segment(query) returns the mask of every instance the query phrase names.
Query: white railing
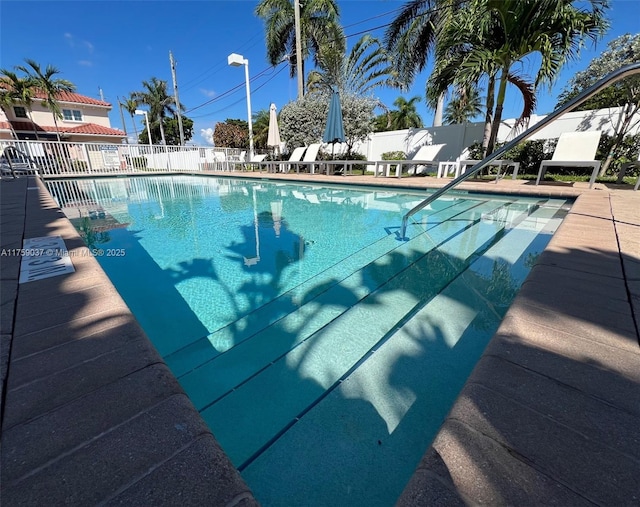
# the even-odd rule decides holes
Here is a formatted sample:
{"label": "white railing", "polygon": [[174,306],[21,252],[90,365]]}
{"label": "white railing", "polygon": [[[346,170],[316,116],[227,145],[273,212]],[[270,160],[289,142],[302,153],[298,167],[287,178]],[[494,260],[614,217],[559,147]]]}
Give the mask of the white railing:
{"label": "white railing", "polygon": [[197,172],[209,170],[225,171],[234,169],[234,161],[240,160],[241,151],[237,149],[189,146],[128,145],[101,143],[83,143],[48,141],[30,141],[0,140],[0,152],[11,145],[32,158],[38,166],[39,172],[42,176],[96,175],[111,175],[156,172]]}

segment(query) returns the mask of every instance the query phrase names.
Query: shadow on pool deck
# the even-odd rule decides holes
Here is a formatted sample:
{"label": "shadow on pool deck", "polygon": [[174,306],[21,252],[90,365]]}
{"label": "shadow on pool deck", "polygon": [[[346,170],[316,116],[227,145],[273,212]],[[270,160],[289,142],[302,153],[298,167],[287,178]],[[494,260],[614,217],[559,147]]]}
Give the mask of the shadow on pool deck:
{"label": "shadow on pool deck", "polygon": [[[531,273],[399,501],[399,505],[472,504],[634,504],[640,502],[640,423],[640,351],[637,344],[640,295],[640,194],[629,191],[585,191]],[[19,257],[2,257],[2,374],[6,383],[2,401],[2,499],[8,504],[64,503],[249,505],[256,502],[93,258],[75,256],[76,273],[17,286]],[[2,181],[2,248],[20,248],[24,237],[62,235],[69,249],[80,254],[87,249],[39,183],[39,190],[27,190],[26,179]],[[370,184],[365,178],[336,178],[332,181]],[[492,187],[514,193],[513,184]]]}

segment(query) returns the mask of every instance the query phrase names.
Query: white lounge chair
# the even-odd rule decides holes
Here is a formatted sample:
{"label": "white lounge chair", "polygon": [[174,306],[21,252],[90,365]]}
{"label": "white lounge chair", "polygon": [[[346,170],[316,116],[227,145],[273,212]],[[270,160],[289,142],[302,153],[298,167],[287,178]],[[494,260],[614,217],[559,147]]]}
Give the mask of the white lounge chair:
{"label": "white lounge chair", "polygon": [[214,170],[219,171],[226,171],[230,170],[225,152],[219,151],[214,151],[213,154],[214,166]]}
{"label": "white lounge chair", "polygon": [[264,161],[260,163],[260,167],[265,166],[268,172],[283,172],[288,173],[294,165],[302,160],[306,147],[296,147],[292,152],[288,160],[286,161]]}
{"label": "white lounge chair", "polygon": [[299,172],[300,166],[308,167],[312,175],[315,171],[315,167],[319,165],[318,161],[316,161],[317,156],[320,150],[321,144],[317,143],[309,145],[306,149],[303,159],[295,164],[296,166],[296,172],[300,173]]}
{"label": "white lounge chair", "polygon": [[267,156],[267,154],[254,154],[252,158],[247,162],[244,164],[243,169],[245,170],[249,170],[253,171],[255,167],[259,167],[257,168],[260,169],[260,164],[264,161]]}
{"label": "white lounge chair", "polygon": [[601,162],[594,160],[601,135],[601,131],[589,131],[587,132],[566,132],[561,134],[559,138],[551,160],[542,161],[537,175],[536,186],[544,178],[547,168],[551,166],[568,167],[591,167],[593,168],[588,188],[592,188],[599,171]]}
{"label": "white lounge chair", "polygon": [[266,154],[254,154],[252,158],[248,161],[245,160],[246,156],[246,152],[242,152],[240,156],[240,160],[229,160],[228,163],[230,170],[236,170],[237,167],[240,166],[242,170],[251,170],[266,158]]}
{"label": "white lounge chair", "polygon": [[403,160],[379,160],[374,162],[374,176],[376,177],[384,171],[388,178],[392,164],[396,166],[395,172],[395,176],[399,178],[401,177],[403,166],[408,165],[418,166],[419,165],[434,166],[438,164],[435,160],[436,156],[445,145],[446,144],[424,145],[422,146],[411,159]]}

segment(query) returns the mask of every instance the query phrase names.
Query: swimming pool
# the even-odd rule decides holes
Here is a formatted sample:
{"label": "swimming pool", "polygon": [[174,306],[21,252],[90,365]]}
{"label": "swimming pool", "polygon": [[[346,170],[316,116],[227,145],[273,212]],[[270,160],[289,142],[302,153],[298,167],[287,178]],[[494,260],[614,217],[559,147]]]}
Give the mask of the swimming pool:
{"label": "swimming pool", "polygon": [[560,199],[535,199],[458,194],[436,201],[410,224],[406,242],[398,238],[401,215],[426,196],[424,192],[296,184],[258,180],[179,176],[47,182],[51,192],[83,237],[236,466],[263,505],[389,505],[395,502],[531,267],[564,216],[568,203]]}

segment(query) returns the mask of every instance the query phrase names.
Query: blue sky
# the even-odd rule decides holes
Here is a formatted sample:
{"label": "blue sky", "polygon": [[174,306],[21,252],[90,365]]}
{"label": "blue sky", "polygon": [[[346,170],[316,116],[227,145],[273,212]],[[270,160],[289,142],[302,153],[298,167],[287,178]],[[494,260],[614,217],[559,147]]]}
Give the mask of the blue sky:
{"label": "blue sky", "polygon": [[[81,94],[100,99],[100,88],[105,99],[115,105],[110,116],[112,127],[122,128],[116,100],[142,88],[141,82],[154,76],[167,81],[171,90],[170,50],[176,60],[180,99],[187,109],[187,115],[195,121],[193,143],[205,144],[201,132],[228,118],[247,118],[243,68],[227,66],[227,55],[238,52],[249,60],[252,110],[268,109],[272,101],[280,108],[297,96],[296,80],[290,78],[285,64],[273,69],[266,60],[263,22],[253,14],[257,1],[188,1],[123,1],[75,0],[60,1],[0,0],[0,66],[7,68],[24,63],[24,58],[31,58],[43,65],[52,64],[62,71],[61,76],[73,82]],[[607,42],[624,33],[637,33],[640,16],[640,0],[613,0],[610,15],[612,27],[601,43],[583,50],[581,60],[567,64],[553,89],[539,91],[537,113],[542,114],[552,111],[560,90],[576,71],[581,70],[606,47]],[[365,32],[382,38],[387,24],[391,22],[404,2],[393,0],[338,0],[349,48]],[[508,92],[505,108],[506,117],[518,116],[521,106],[515,90]],[[423,96],[427,72],[418,77],[406,97]],[[380,90],[375,94],[390,106],[400,93],[396,90]],[[419,111],[426,125],[431,125],[433,114],[421,101]],[[535,71],[533,62],[525,62],[521,70],[532,75]],[[127,129],[131,132],[130,118],[126,116]]]}

